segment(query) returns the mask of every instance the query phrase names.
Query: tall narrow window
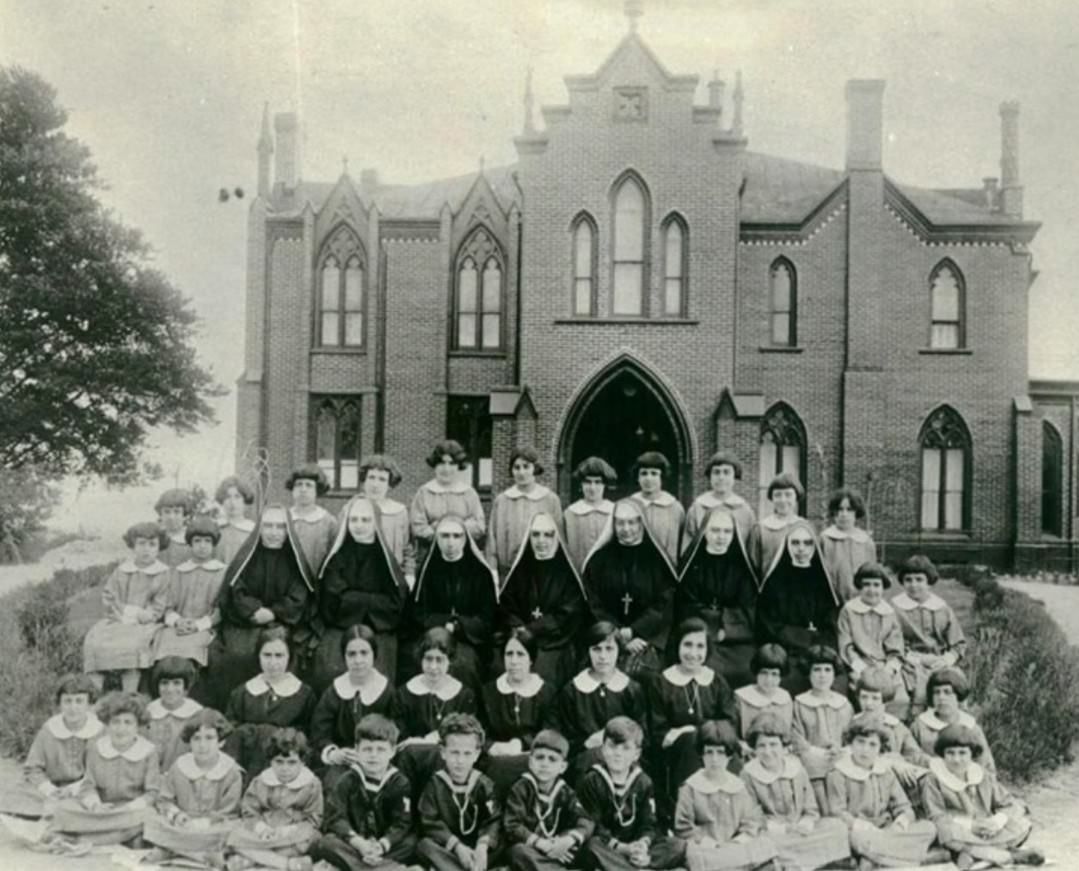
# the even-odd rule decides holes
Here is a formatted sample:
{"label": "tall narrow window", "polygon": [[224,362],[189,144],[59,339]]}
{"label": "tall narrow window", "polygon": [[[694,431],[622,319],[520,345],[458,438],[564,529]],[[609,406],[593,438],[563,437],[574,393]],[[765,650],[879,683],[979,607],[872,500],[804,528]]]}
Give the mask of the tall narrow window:
{"label": "tall narrow window", "polygon": [[783,257],[772,264],[769,277],[771,345],[795,347],[797,343],[797,284],[796,273],[792,264]]}
{"label": "tall narrow window", "polygon": [[316,276],[318,310],[316,324],[318,346],[325,347],[362,348],[365,343],[365,258],[363,248],[356,234],[349,226],[341,224],[330,236],[324,246]]}
{"label": "tall narrow window", "polygon": [[[791,472],[805,485],[804,467],[806,438],[804,426],[796,413],[784,403],[777,403],[768,412],[762,421],[761,428],[759,464],[759,515],[764,516],[772,512],[766,491],[773,477],[781,472]],[[799,513],[805,512],[803,504]]]}
{"label": "tall narrow window", "polygon": [[363,344],[363,268],[359,258],[354,257],[349,260],[345,270],[344,293],[344,346],[358,346]]}
{"label": "tall narrow window", "polygon": [[359,399],[324,397],[316,401],[314,417],[314,452],[316,460],[334,490],[356,490],[359,486],[358,475],[361,445],[360,430],[361,421]]}
{"label": "tall narrow window", "polygon": [[683,222],[676,216],[672,216],[666,223],[664,229],[664,314],[669,317],[678,317],[683,315],[685,310],[687,258],[686,245],[686,231]]}
{"label": "tall narrow window", "polygon": [[336,346],[340,344],[339,325],[340,321],[339,298],[339,290],[340,272],[336,260],[331,257],[326,260],[321,275],[321,344],[325,346]]}
{"label": "tall narrow window", "polygon": [[1059,537],[1063,535],[1063,453],[1062,440],[1054,426],[1047,421],[1043,421],[1042,430],[1042,482],[1041,527],[1043,533]]}
{"label": "tall narrow window", "polygon": [[944,262],[936,267],[932,274],[930,282],[931,308],[931,324],[930,347],[934,349],[957,349],[965,346],[964,312],[965,304],[963,279],[957,268],[949,262]]}
{"label": "tall narrow window", "polygon": [[969,527],[969,514],[971,447],[969,433],[961,417],[951,408],[943,407],[932,413],[923,426],[920,438],[922,462],[921,511],[921,525],[924,530],[959,531]]}
{"label": "tall narrow window", "polygon": [[456,277],[454,348],[460,350],[499,350],[502,346],[503,288],[503,272],[501,252],[485,229],[480,226],[466,241],[459,253]]}
{"label": "tall narrow window", "polygon": [[573,228],[573,315],[578,316],[591,316],[595,314],[595,231],[592,221],[586,216],[582,215],[576,221]]}
{"label": "tall narrow window", "polygon": [[615,315],[638,316],[644,314],[644,304],[646,198],[641,186],[632,178],[626,178],[616,192],[614,203],[614,234],[612,311]]}
{"label": "tall narrow window", "polygon": [[487,397],[465,396],[449,396],[447,408],[447,437],[459,442],[466,449],[471,462],[464,474],[470,477],[472,485],[479,491],[489,491],[493,483],[493,425],[489,410],[489,401]]}

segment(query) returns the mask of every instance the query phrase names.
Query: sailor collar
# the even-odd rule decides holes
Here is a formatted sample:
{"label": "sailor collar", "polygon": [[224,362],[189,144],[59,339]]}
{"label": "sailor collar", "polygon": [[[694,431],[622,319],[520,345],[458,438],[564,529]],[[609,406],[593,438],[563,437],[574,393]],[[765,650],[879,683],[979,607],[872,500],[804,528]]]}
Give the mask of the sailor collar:
{"label": "sailor collar", "polygon": [[381,778],[377,781],[369,778],[362,768],[357,764],[353,763],[348,767],[358,775],[365,790],[369,792],[379,793],[393,777],[398,773],[398,769],[391,764]]}
{"label": "sailor collar", "polygon": [[126,560],[118,567],[121,572],[130,574],[137,572],[149,576],[156,576],[169,570],[168,566],[159,560],[156,560],[148,566],[143,567],[136,565],[133,559]]}
{"label": "sailor collar", "polygon": [[220,753],[217,762],[208,769],[203,769],[198,766],[192,753],[186,753],[178,758],[175,764],[180,773],[190,780],[206,779],[212,781],[220,781],[238,766],[233,759],[224,753]]}
{"label": "sailor collar", "polygon": [[582,671],[573,679],[572,683],[577,690],[585,694],[590,694],[601,688],[609,689],[613,692],[623,692],[629,684],[629,677],[623,672],[617,669],[606,683],[601,683],[593,678],[587,669]]}
{"label": "sailor collar", "polygon": [[368,706],[374,703],[384,692],[389,682],[387,678],[379,672],[376,672],[374,677],[370,684],[364,687],[357,687],[351,681],[347,672],[338,676],[333,682],[333,687],[338,697],[345,701],[352,701],[358,694],[363,705]]}
{"label": "sailor collar", "polygon": [[309,768],[303,766],[295,778],[286,783],[282,783],[271,766],[267,768],[259,775],[259,779],[266,785],[270,787],[285,787],[294,790],[298,790],[310,785],[318,782]]}
{"label": "sailor collar", "polygon": [[931,593],[925,601],[919,602],[910,597],[906,592],[901,592],[891,600],[891,605],[896,608],[906,611],[914,610],[919,608],[935,612],[943,609],[947,606],[943,599],[936,595]]}
{"label": "sailor collar", "polygon": [[688,674],[676,665],[672,665],[662,672],[664,679],[675,686],[683,687],[694,681],[701,687],[711,686],[715,676],[714,671],[707,666],[703,666],[694,674]]}
{"label": "sailor collar", "polygon": [[218,524],[222,529],[230,527],[235,528],[245,533],[249,533],[253,531],[255,527],[254,520],[247,518],[243,518],[238,520],[224,520]]}
{"label": "sailor collar", "polygon": [[708,490],[701,494],[695,501],[699,506],[709,510],[718,507],[726,507],[732,509],[737,509],[747,504],[746,500],[742,497],[735,493],[731,493],[728,497],[721,498],[714,493],[714,491]]}
{"label": "sailor collar", "polygon": [[504,491],[502,495],[510,499],[515,499],[524,498],[533,501],[540,501],[551,492],[546,486],[537,483],[528,491],[523,491],[516,485],[512,485]]}
{"label": "sailor collar", "polygon": [[461,494],[466,492],[470,489],[468,484],[460,480],[450,485],[442,485],[436,478],[432,478],[422,486],[422,489],[435,494]]}
{"label": "sailor collar", "polygon": [[370,500],[374,502],[383,516],[395,516],[406,510],[406,506],[398,501],[386,498],[380,501]]}
{"label": "sailor collar", "polygon": [[796,699],[799,703],[811,708],[816,708],[827,707],[839,711],[850,704],[843,695],[834,691],[829,691],[828,695],[823,697],[816,695],[811,691],[805,691],[797,696]]}
{"label": "sailor collar", "polygon": [[302,682],[293,674],[287,673],[276,686],[272,687],[260,673],[245,683],[245,690],[253,696],[257,697],[271,691],[279,698],[288,698],[299,692],[303,686]]}
{"label": "sailor collar", "polygon": [[871,775],[883,775],[888,773],[891,769],[889,762],[882,758],[875,759],[872,769],[864,768],[854,762],[852,756],[844,755],[835,762],[834,768],[853,780],[861,782],[868,781]]}
{"label": "sailor collar", "polygon": [[840,530],[836,525],[832,524],[822,531],[821,535],[830,539],[839,541],[848,539],[856,543],[862,544],[870,541],[870,537],[866,531],[858,527],[855,527],[849,531]]}
{"label": "sailor collar", "polygon": [[781,687],[777,688],[773,695],[767,696],[762,693],[757,686],[751,684],[738,688],[734,693],[739,699],[756,708],[764,708],[772,706],[785,706],[791,704],[791,698],[788,692]]}
{"label": "sailor collar", "polygon": [[96,748],[99,755],[104,759],[110,760],[119,757],[131,762],[142,762],[156,750],[155,745],[147,739],[138,735],[132,745],[121,751],[115,747],[110,736],[106,734],[97,741]]}
{"label": "sailor collar", "polygon": [[586,516],[590,514],[597,513],[608,515],[613,511],[614,504],[611,500],[604,499],[597,503],[591,503],[583,499],[573,502],[567,509],[567,512],[579,516]]}
{"label": "sailor collar", "polygon": [[325,518],[330,516],[329,512],[325,510],[322,506],[315,505],[312,511],[306,515],[299,515],[294,507],[289,507],[289,515],[293,523],[302,522],[312,524],[320,522]]}
{"label": "sailor collar", "polygon": [[891,616],[895,613],[892,607],[884,600],[873,606],[868,605],[859,598],[855,598],[848,601],[845,606],[849,610],[860,615],[875,613],[883,617]]}
{"label": "sailor collar", "polygon": [[632,498],[638,501],[641,505],[646,506],[655,505],[661,507],[668,507],[677,501],[673,495],[666,491],[662,490],[652,498],[646,497],[642,490],[635,493]]}
{"label": "sailor collar", "polygon": [[706,776],[703,769],[699,769],[686,780],[686,784],[696,791],[705,794],[710,795],[722,792],[732,796],[747,791],[744,782],[738,777],[726,771],[722,772],[719,779],[715,780]]}
{"label": "sailor collar", "polygon": [[448,674],[443,680],[443,684],[436,688],[431,688],[424,679],[422,675],[417,675],[407,682],[406,687],[413,695],[420,696],[432,695],[444,702],[448,702],[457,696],[463,688],[462,683]]}
{"label": "sailor collar", "polygon": [[782,518],[774,514],[769,514],[758,521],[759,525],[770,530],[777,531],[783,530],[792,524],[798,521],[805,521],[799,515],[795,514]]}
{"label": "sailor collar", "polygon": [[743,771],[756,781],[766,785],[770,785],[780,779],[789,780],[795,779],[804,769],[800,761],[794,756],[789,755],[784,758],[782,770],[772,771],[766,768],[759,759],[754,758],[745,764]]}
{"label": "sailor collar", "polygon": [[87,715],[86,721],[77,731],[73,731],[64,723],[62,715],[57,714],[49,718],[44,724],[49,733],[59,740],[67,740],[73,737],[81,739],[88,740],[100,734],[104,726],[92,712]]}
{"label": "sailor collar", "polygon": [[202,569],[208,571],[215,571],[222,570],[226,567],[224,563],[214,558],[200,562],[190,559],[178,565],[175,570],[180,573],[187,573],[198,569]]}
{"label": "sailor collar", "polygon": [[[942,730],[950,724],[937,716],[934,710],[931,708],[925,711],[918,716],[918,720],[931,729],[936,732]],[[970,714],[964,711],[960,711],[956,724],[972,728],[976,727],[976,722]]]}
{"label": "sailor collar", "polygon": [[480,772],[474,768],[469,773],[467,781],[463,784],[456,783],[452,778],[447,770],[443,768],[435,772],[435,776],[443,781],[449,788],[452,792],[469,796],[479,781],[481,776]]}
{"label": "sailor collar", "polygon": [[968,788],[980,785],[984,781],[985,772],[981,765],[972,761],[965,772],[965,777],[962,779],[948,769],[943,759],[936,757],[929,761],[929,769],[945,787],[953,791],[962,792]]}
{"label": "sailor collar", "polygon": [[496,679],[495,684],[497,691],[503,695],[514,694],[522,698],[531,698],[537,695],[543,688],[544,682],[541,676],[535,673],[531,673],[522,685],[516,686],[510,685],[507,675],[504,673]]}
{"label": "sailor collar", "polygon": [[167,709],[159,698],[154,700],[147,705],[147,713],[152,720],[161,720],[171,716],[177,719],[186,720],[201,711],[203,706],[193,699],[187,698],[175,709]]}
{"label": "sailor collar", "polygon": [[616,784],[606,766],[600,763],[596,763],[591,766],[604,781],[613,795],[620,798],[628,794],[633,785],[643,772],[639,765],[634,765],[627,774],[625,781],[621,784]]}

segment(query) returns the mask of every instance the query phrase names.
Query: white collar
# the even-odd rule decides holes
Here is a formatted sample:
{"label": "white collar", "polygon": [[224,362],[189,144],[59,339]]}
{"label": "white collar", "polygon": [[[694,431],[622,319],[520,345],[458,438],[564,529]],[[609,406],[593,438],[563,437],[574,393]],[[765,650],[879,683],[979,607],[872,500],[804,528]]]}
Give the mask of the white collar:
{"label": "white collar", "polygon": [[597,503],[591,503],[581,499],[569,505],[567,512],[580,516],[586,516],[593,513],[600,513],[604,515],[609,515],[613,510],[614,504],[611,500],[604,499]]}
{"label": "white collar", "polygon": [[317,781],[313,773],[304,765],[295,778],[287,783],[282,783],[277,776],[272,767],[268,767],[259,775],[259,779],[268,786],[273,787],[283,786],[290,789],[297,790],[301,789],[310,784]]}
{"label": "white collar", "polygon": [[716,781],[706,776],[703,769],[699,769],[684,782],[694,790],[701,793],[710,795],[721,791],[731,795],[736,795],[746,791],[744,782],[738,777],[728,772],[723,772],[720,780]]}
{"label": "white collar", "polygon": [[602,684],[593,678],[586,668],[571,680],[576,689],[585,694],[590,694],[603,686],[613,692],[622,692],[629,684],[629,677],[620,670],[616,670],[606,684]]}
{"label": "white collar", "polygon": [[797,696],[796,699],[799,703],[811,708],[827,707],[838,710],[848,707],[849,703],[843,695],[834,691],[829,691],[828,695],[824,697],[817,696],[811,691],[805,691]]}
{"label": "white collar", "polygon": [[378,793],[398,771],[392,764],[388,766],[386,771],[378,781],[376,781],[369,777],[358,764],[352,763],[348,767],[359,776],[362,784],[365,791]]}
{"label": "white collar", "polygon": [[248,518],[243,518],[239,520],[223,520],[218,525],[223,528],[232,527],[248,534],[255,529],[255,524],[253,520]]}
{"label": "white collar", "polygon": [[459,694],[463,687],[462,683],[450,675],[446,676],[445,681],[439,688],[433,689],[427,684],[422,675],[417,675],[407,682],[406,687],[413,695],[422,696],[432,694],[442,701],[446,702],[451,700]]}
{"label": "white collar", "polygon": [[891,769],[889,762],[880,756],[875,762],[872,769],[866,769],[855,763],[851,755],[847,754],[840,757],[834,764],[834,768],[853,780],[864,782],[868,780],[871,775],[882,775],[888,773]]}
{"label": "white collar", "polygon": [[848,532],[839,529],[836,525],[832,524],[825,529],[821,534],[823,537],[827,537],[834,540],[844,540],[849,539],[859,544],[868,542],[870,538],[867,532],[859,527],[855,527]]}
{"label": "white collar", "polygon": [[539,483],[535,483],[532,489],[526,492],[519,489],[518,485],[512,485],[504,491],[502,495],[510,499],[526,498],[531,501],[538,501],[544,498],[547,494],[551,492],[547,487]]}
{"label": "white collar", "polygon": [[360,701],[365,705],[371,705],[383,694],[389,682],[385,676],[376,671],[375,676],[371,683],[365,687],[357,687],[351,681],[347,672],[338,676],[333,682],[334,689],[339,698],[346,701],[350,701],[359,693]]}
{"label": "white collar", "polygon": [[290,517],[293,522],[317,523],[330,516],[328,512],[321,506],[316,504],[313,508],[310,514],[303,516],[297,514],[295,507],[289,507],[289,513]]}
{"label": "white collar", "polygon": [[432,493],[441,494],[448,493],[459,494],[467,492],[471,488],[463,481],[459,480],[448,486],[443,485],[433,478],[424,484],[422,489]]}
{"label": "white collar", "polygon": [[155,699],[147,705],[147,713],[152,720],[160,720],[170,716],[179,719],[188,719],[201,711],[203,706],[193,699],[186,697],[179,707],[173,710],[166,709],[160,699]]}
{"label": "white collar", "polygon": [[171,545],[172,544],[187,545],[186,538],[186,530],[181,530],[174,533],[167,533]]}
{"label": "white collar", "polygon": [[905,592],[901,592],[890,601],[893,607],[906,611],[914,610],[920,608],[935,612],[946,607],[944,600],[932,592],[924,602],[918,602],[913,599]]}
{"label": "white collar", "polygon": [[733,492],[728,496],[722,499],[715,494],[713,490],[708,490],[698,496],[695,501],[699,505],[705,508],[709,509],[721,506],[732,508],[738,508],[747,504],[744,498]]}
{"label": "white collar", "polygon": [[209,769],[201,769],[196,762],[192,753],[183,754],[176,760],[175,764],[180,773],[190,780],[206,779],[212,781],[218,781],[222,779],[237,767],[237,763],[229,756],[222,752],[219,756],[218,761]]}
{"label": "white collar", "polygon": [[446,784],[450,791],[459,795],[470,796],[477,783],[480,781],[481,774],[478,770],[474,768],[470,771],[466,783],[460,784],[454,782],[448,771],[444,768],[440,768],[434,775]]}
{"label": "white collar", "polygon": [[971,762],[965,774],[965,779],[961,779],[948,769],[942,758],[934,757],[929,762],[929,769],[943,785],[956,792],[961,792],[969,787],[981,784],[984,778],[984,769],[976,762]]}
{"label": "white collar", "polygon": [[677,501],[671,493],[661,490],[655,497],[651,498],[646,497],[641,490],[633,495],[633,498],[643,505],[656,505],[662,507],[668,507]]}
{"label": "white collar", "polygon": [[756,685],[748,684],[735,690],[735,694],[738,698],[756,708],[763,708],[771,706],[785,706],[791,704],[791,698],[788,691],[779,686],[771,697],[765,696]]}
{"label": "white collar", "polygon": [[281,698],[287,698],[296,694],[303,686],[302,682],[292,673],[286,673],[277,686],[272,688],[261,673],[245,683],[245,690],[253,696],[260,696],[272,690],[275,695]]}
{"label": "white collar", "polygon": [[53,736],[60,740],[66,740],[73,737],[81,739],[88,740],[100,734],[104,727],[94,713],[89,712],[85,723],[76,732],[72,732],[63,721],[62,715],[57,714],[47,720],[44,725]]}
{"label": "white collar", "polygon": [[176,571],[182,573],[187,573],[196,569],[200,569],[208,571],[216,571],[224,569],[226,567],[224,563],[214,558],[211,558],[203,562],[199,563],[191,559],[187,560],[176,567]]}
{"label": "white collar", "polygon": [[803,519],[796,514],[788,516],[787,518],[781,518],[774,514],[769,514],[758,521],[759,525],[770,530],[777,531],[785,529],[793,523]]}
{"label": "white collar", "polygon": [[498,692],[504,695],[515,694],[523,698],[531,698],[538,694],[544,686],[544,682],[541,676],[535,673],[530,673],[527,679],[523,685],[516,687],[512,686],[509,682],[506,674],[504,673],[495,680],[495,685]]}
{"label": "white collar", "polygon": [[[939,718],[933,709],[929,708],[917,717],[920,721],[934,731],[940,731],[950,724]],[[960,711],[956,724],[968,727],[976,727],[976,722],[970,714],[964,711]]]}
{"label": "white collar", "polygon": [[764,767],[759,759],[753,758],[744,766],[743,771],[757,781],[764,784],[769,785],[780,779],[792,780],[805,770],[796,756],[789,755],[784,758],[783,767],[780,771],[774,772]]}
{"label": "white collar", "polygon": [[642,769],[635,763],[628,773],[625,780],[622,784],[615,784],[611,775],[605,764],[600,762],[592,765],[591,769],[596,771],[605,782],[612,794],[620,798],[628,793],[633,784],[643,773]]}
{"label": "white collar", "polygon": [[695,680],[699,686],[706,687],[711,685],[715,676],[714,671],[706,666],[702,666],[695,675],[686,674],[678,665],[672,665],[662,672],[664,679],[675,686],[683,687]]}
{"label": "white collar", "polygon": [[384,516],[394,516],[406,510],[406,506],[403,504],[387,497],[380,501],[368,500],[375,503],[380,513]]}
{"label": "white collar", "polygon": [[120,571],[126,573],[139,573],[149,576],[155,576],[163,572],[169,571],[169,567],[159,560],[157,560],[148,566],[144,567],[137,566],[132,559],[128,559],[119,566]]}
{"label": "white collar", "polygon": [[141,762],[157,749],[154,744],[142,736],[137,736],[133,744],[121,752],[113,744],[108,734],[103,734],[97,742],[96,747],[98,754],[105,759],[113,759],[119,757],[131,762]]}
{"label": "white collar", "polygon": [[883,617],[894,615],[894,609],[884,600],[873,606],[868,605],[859,598],[853,598],[846,603],[845,608],[857,614],[863,615],[870,613],[875,613]]}

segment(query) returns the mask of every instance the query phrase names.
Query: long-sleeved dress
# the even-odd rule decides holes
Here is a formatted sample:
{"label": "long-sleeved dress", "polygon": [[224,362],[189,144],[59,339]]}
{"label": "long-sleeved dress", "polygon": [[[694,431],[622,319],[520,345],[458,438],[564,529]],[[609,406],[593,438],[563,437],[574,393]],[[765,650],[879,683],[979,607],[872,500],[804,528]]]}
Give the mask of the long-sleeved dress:
{"label": "long-sleeved dress", "polygon": [[571,504],[566,510],[563,517],[567,549],[577,571],[582,571],[586,557],[595,543],[613,511],[614,503],[605,499],[597,503],[591,503],[582,499]]}
{"label": "long-sleeved dress", "polygon": [[243,518],[238,520],[224,520],[219,523],[220,538],[214,550],[214,556],[228,566],[256,527],[254,521],[249,518]]}
{"label": "long-sleeved dress", "polygon": [[673,827],[676,835],[686,841],[686,865],[690,871],[724,871],[728,869],[755,868],[776,857],[776,847],[767,836],[762,834],[763,814],[740,777],[724,771],[714,780],[702,770],[692,775],[679,789]]}
{"label": "long-sleeved dress", "polygon": [[876,545],[869,533],[857,527],[849,531],[840,530],[836,525],[830,525],[821,532],[820,541],[823,561],[834,583],[841,602],[846,602],[858,597],[858,592],[853,583],[854,574],[863,564],[877,561]]}
{"label": "long-sleeved dress", "polygon": [[785,517],[770,514],[760,518],[752,528],[747,539],[747,554],[759,577],[763,578],[776,558],[776,554],[784,550],[789,527],[799,521],[805,522],[804,519],[795,514]]}
{"label": "long-sleeved dress", "polygon": [[178,757],[187,752],[188,748],[182,740],[182,730],[203,708],[199,703],[190,698],[185,698],[178,707],[172,709],[166,708],[159,698],[154,700],[147,705],[147,713],[149,720],[146,730],[146,736],[154,743],[158,750],[160,764],[162,773],[167,772]]}
{"label": "long-sleeved dress", "polygon": [[663,549],[672,564],[677,565],[679,558],[686,511],[673,495],[665,491],[661,491],[654,496],[649,497],[639,490],[631,497],[641,505],[646,520],[654,538]]}
{"label": "long-sleeved dress", "polygon": [[923,602],[917,602],[904,591],[890,600],[903,634],[905,646],[902,670],[905,686],[917,713],[927,705],[926,690],[929,675],[937,668],[957,665],[962,659],[966,645],[965,635],[958,619],[951,607],[940,597],[931,593]]}
{"label": "long-sleeved dress", "polygon": [[562,526],[562,510],[558,495],[543,485],[536,483],[527,492],[514,485],[496,496],[492,507],[485,550],[488,563],[498,571],[499,577],[504,577],[512,563],[530,526],[533,517],[540,512],[552,516],[558,528]]}
{"label": "long-sleeved dress", "polygon": [[238,762],[250,778],[269,766],[268,742],[278,728],[291,727],[306,732],[318,698],[310,688],[290,673],[272,687],[260,673],[232,691],[225,712],[227,717],[236,727],[226,740],[225,751]]}
{"label": "long-sleeved dress", "polygon": [[[307,767],[302,767],[294,779],[282,783],[272,768],[265,769],[252,780],[244,793],[240,807],[242,823],[231,830],[228,839],[228,847],[259,865],[279,866],[280,857],[296,857],[304,855],[318,838],[323,819],[324,805],[322,786],[317,777]],[[262,838],[258,830],[260,824],[273,830],[272,837]]]}
{"label": "long-sleeved dress", "polygon": [[311,716],[310,733],[313,749],[323,765],[328,765],[327,755],[333,750],[340,748],[352,748],[355,744],[355,728],[362,717],[371,714],[379,714],[393,720],[396,716],[395,698],[396,691],[386,676],[376,672],[368,685],[362,688],[355,686],[347,673],[339,675],[321,695]]}
{"label": "long-sleeved dress", "polygon": [[[207,769],[200,768],[192,754],[188,753],[177,758],[164,774],[157,804],[157,814],[146,821],[143,837],[150,843],[176,854],[197,860],[223,853],[229,835],[239,822],[239,808],[243,793],[243,774],[236,762],[224,753],[220,753],[216,762]],[[180,814],[201,823],[178,825],[176,820]]]}
{"label": "long-sleeved dress", "polygon": [[0,812],[34,818],[47,814],[46,800],[55,801],[76,791],[85,771],[88,743],[100,735],[104,727],[93,713],[88,713],[82,725],[72,730],[59,713],[47,719],[36,734],[24,763],[22,780],[0,791]]}
{"label": "long-sleeved dress", "polygon": [[953,723],[967,727],[973,731],[982,745],[982,753],[978,763],[991,773],[996,774],[995,762],[984,732],[972,715],[965,711],[959,710],[954,718],[946,721],[931,708],[921,713],[911,722],[910,731],[915,740],[929,759],[935,756],[935,746],[941,730]]}
{"label": "long-sleeved dress", "polygon": [[168,545],[160,553],[160,558],[171,570],[191,558],[193,551],[186,541],[185,529],[168,535]]}
{"label": "long-sleeved dress", "polygon": [[165,609],[171,575],[169,568],[159,560],[147,566],[137,566],[131,559],[117,567],[104,585],[102,596],[107,616],[93,625],[85,636],[83,647],[85,672],[145,669],[153,663],[152,645]]}
{"label": "long-sleeved dress", "polygon": [[734,695],[737,708],[737,733],[745,741],[754,718],[766,712],[777,716],[788,730],[793,726],[793,700],[790,694],[782,688],[778,688],[768,696],[755,684],[749,684],[735,690]]}
{"label": "long-sleeved dress", "polygon": [[851,704],[842,694],[829,690],[826,694],[818,695],[811,690],[800,694],[794,699],[791,733],[795,750],[811,780],[820,807],[827,812],[827,800],[824,780],[833,763],[833,756],[843,747],[843,735],[854,714]]}
{"label": "long-sleeved dress", "polygon": [[894,609],[885,600],[871,606],[859,598],[849,599],[840,611],[837,626],[840,657],[856,677],[866,667],[887,666],[898,676],[905,650],[903,634]]}
{"label": "long-sleeved dress", "polygon": [[556,691],[553,685],[533,672],[519,685],[512,685],[505,674],[484,686],[481,695],[481,722],[485,724],[487,741],[505,743],[518,740],[522,748],[519,753],[503,755],[484,754],[479,764],[493,781],[499,798],[503,799],[515,780],[527,769],[529,749],[533,738],[543,727],[556,698]]}
{"label": "long-sleeved dress", "polygon": [[334,516],[317,504],[312,511],[306,514],[299,514],[294,507],[289,510],[290,519],[299,545],[313,574],[317,577],[336,536],[338,527],[338,523]]}
{"label": "long-sleeved dress", "polygon": [[[414,585],[416,568],[415,550],[413,545],[411,524],[407,505],[392,499],[384,498],[375,502],[379,512],[381,532],[386,545],[401,568],[409,588]],[[347,512],[342,510],[341,514],[347,518]]]}
{"label": "long-sleeved dress", "polygon": [[500,864],[501,839],[501,803],[491,779],[474,768],[465,783],[456,783],[446,770],[439,771],[430,779],[421,796],[418,807],[420,839],[416,852],[436,871],[467,871],[452,851],[460,843],[473,850],[481,844],[486,847],[489,865]]}
{"label": "long-sleeved dress", "polygon": [[733,515],[739,535],[746,542],[756,522],[755,513],[747,501],[736,493],[732,493],[723,499],[710,490],[697,496],[686,513],[683,551],[689,547],[706,524],[705,520],[712,510],[719,507],[725,508]]}
{"label": "long-sleeved dress", "polygon": [[[214,629],[221,620],[217,602],[224,579],[226,564],[218,559],[211,558],[200,562],[190,559],[176,566],[167,591],[164,615],[164,625],[155,637],[153,652],[155,661],[172,655],[192,659],[200,666],[206,666],[208,659],[208,649],[214,637]],[[195,620],[197,632],[180,635],[175,626],[182,619]]]}
{"label": "long-sleeved dress", "polygon": [[486,532],[485,516],[481,502],[476,490],[462,480],[448,486],[442,485],[435,479],[431,479],[417,490],[411,503],[409,514],[413,536],[421,550],[417,554],[417,562],[421,563],[433,542],[436,524],[445,516],[459,517],[464,523],[468,534],[474,539],[481,540]]}

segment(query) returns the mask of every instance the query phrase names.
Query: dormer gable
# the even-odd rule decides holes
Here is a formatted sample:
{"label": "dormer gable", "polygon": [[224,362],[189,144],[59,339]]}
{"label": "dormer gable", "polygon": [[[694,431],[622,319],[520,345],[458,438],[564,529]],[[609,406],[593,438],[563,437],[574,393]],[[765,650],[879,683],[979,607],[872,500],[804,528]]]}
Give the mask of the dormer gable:
{"label": "dormer gable", "polygon": [[454,251],[478,226],[483,226],[496,238],[505,250],[510,226],[509,211],[502,203],[492,187],[485,173],[481,169],[453,217],[452,247]]}
{"label": "dormer gable", "polygon": [[361,239],[365,239],[367,235],[369,212],[351,178],[347,172],[343,172],[317,212],[315,223],[316,250],[322,245],[332,231],[340,225],[348,227]]}

